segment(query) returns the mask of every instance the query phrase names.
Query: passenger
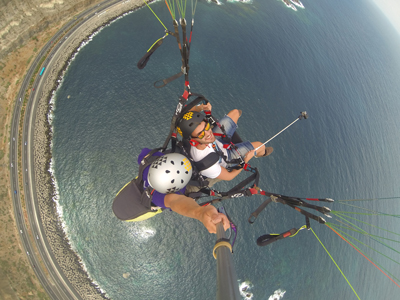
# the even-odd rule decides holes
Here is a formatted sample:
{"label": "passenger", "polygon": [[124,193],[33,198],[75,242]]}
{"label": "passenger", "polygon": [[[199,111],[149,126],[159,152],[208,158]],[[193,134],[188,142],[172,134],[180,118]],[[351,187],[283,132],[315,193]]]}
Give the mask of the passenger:
{"label": "passenger", "polygon": [[[193,160],[197,162],[203,159],[209,154],[216,151],[220,157],[219,161],[214,164],[210,167],[200,172],[204,176],[208,178],[215,179],[212,184],[218,181],[223,180],[229,181],[235,178],[242,170],[241,168],[228,171],[227,168],[236,166],[238,163],[228,163],[231,161],[239,158],[239,152],[246,164],[254,155],[254,149],[261,146],[256,153],[257,157],[267,156],[273,152],[273,147],[265,147],[260,141],[252,142],[247,141],[235,144],[237,148],[237,151],[231,147],[226,148],[229,144],[222,139],[222,137],[214,134],[222,134],[221,129],[217,126],[211,128],[210,124],[201,111],[211,111],[212,105],[209,103],[194,107],[192,110],[186,113],[178,123],[177,130],[183,138],[189,140],[192,147],[190,147],[190,154]],[[237,128],[237,122],[243,111],[234,109],[218,122],[223,126],[227,136],[231,139]]]}
{"label": "passenger", "polygon": [[[156,206],[163,208],[168,208],[181,215],[198,220],[203,224],[210,233],[216,233],[216,224],[222,221],[225,231],[230,227],[227,217],[223,214],[218,212],[216,208],[212,205],[204,206],[199,206],[194,199],[184,195],[186,186],[191,177],[192,173],[190,161],[186,157],[181,154],[176,153],[164,154],[160,152],[155,152],[152,156],[161,156],[143,171],[144,188],[147,188],[149,185],[155,190],[152,195],[152,203]],[[147,148],[143,148],[138,158],[139,165],[143,159],[151,150]]]}

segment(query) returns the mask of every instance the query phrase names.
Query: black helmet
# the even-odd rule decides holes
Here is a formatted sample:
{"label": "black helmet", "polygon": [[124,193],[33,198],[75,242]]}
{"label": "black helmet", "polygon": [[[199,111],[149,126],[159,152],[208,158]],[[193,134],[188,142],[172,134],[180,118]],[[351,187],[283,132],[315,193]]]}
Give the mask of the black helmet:
{"label": "black helmet", "polygon": [[185,139],[190,139],[192,133],[202,121],[206,121],[205,115],[204,114],[199,112],[190,111],[186,113],[185,113],[182,118],[178,121],[177,128],[178,133]]}

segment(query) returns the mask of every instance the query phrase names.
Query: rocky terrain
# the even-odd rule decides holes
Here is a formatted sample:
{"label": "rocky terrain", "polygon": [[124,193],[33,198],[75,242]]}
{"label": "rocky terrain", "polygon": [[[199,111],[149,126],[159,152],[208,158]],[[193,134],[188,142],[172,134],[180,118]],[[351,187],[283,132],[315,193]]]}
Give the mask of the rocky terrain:
{"label": "rocky terrain", "polygon": [[[19,234],[16,228],[15,224],[10,187],[10,163],[9,158],[10,126],[15,100],[23,79],[34,58],[51,37],[65,24],[81,12],[88,8],[100,4],[101,0],[72,0],[68,1],[58,0],[0,0],[0,128],[0,290],[0,299],[49,299],[36,277],[27,259],[24,251],[20,243]],[[84,299],[99,299],[103,297],[91,284],[89,279],[79,266],[79,261],[65,244],[65,240],[57,229],[53,236],[61,236],[58,242],[55,238],[52,244],[53,251],[57,248],[59,253],[54,253],[59,257],[69,258],[61,264],[64,271],[70,270],[67,275]],[[104,22],[124,12],[127,6],[121,5],[96,22],[90,22],[80,30],[79,34],[66,49],[64,56],[60,58],[47,82],[47,92],[53,88],[55,79],[64,66],[66,60],[83,39]],[[47,214],[42,210],[42,218],[46,218],[44,223],[58,223],[50,209]],[[42,192],[42,196],[49,192],[46,186],[42,188],[40,183],[38,187]],[[46,129],[37,125],[37,131],[43,130],[40,136],[44,138]],[[135,0],[126,5],[134,7]],[[46,113],[42,112],[38,115],[42,118]],[[48,226],[46,232],[51,231],[52,227]],[[44,168],[38,168],[37,172],[41,172]],[[27,216],[24,212],[24,216],[27,223]],[[43,99],[47,99],[46,95],[42,95]],[[45,100],[42,108],[46,108]],[[48,200],[49,196],[43,197]]]}
{"label": "rocky terrain", "polygon": [[42,32],[61,21],[62,22],[68,19],[79,12],[92,5],[101,1],[97,0],[70,0],[66,1],[62,0],[0,0],[0,60],[3,60],[5,56],[14,50],[23,45],[30,39],[38,33]]}

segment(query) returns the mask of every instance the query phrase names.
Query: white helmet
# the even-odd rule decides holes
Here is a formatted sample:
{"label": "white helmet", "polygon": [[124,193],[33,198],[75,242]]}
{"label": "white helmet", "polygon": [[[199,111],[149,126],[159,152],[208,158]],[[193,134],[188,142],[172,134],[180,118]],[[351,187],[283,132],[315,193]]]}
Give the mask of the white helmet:
{"label": "white helmet", "polygon": [[148,174],[148,182],[152,188],[159,192],[159,193],[166,194],[177,192],[186,186],[190,180],[192,175],[192,167],[190,161],[184,155],[177,153],[170,153],[160,157],[150,165],[150,168]]}

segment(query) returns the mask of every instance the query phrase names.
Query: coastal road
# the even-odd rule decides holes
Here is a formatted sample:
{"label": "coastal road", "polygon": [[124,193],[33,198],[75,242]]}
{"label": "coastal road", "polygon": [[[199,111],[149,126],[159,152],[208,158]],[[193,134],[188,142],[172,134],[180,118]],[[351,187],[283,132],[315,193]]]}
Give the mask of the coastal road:
{"label": "coastal road", "polygon": [[[106,1],[96,5],[75,17],[60,29],[56,34],[42,49],[33,62],[24,79],[16,99],[11,126],[10,147],[10,178],[15,218],[22,245],[29,261],[36,275],[46,291],[52,299],[83,299],[71,284],[61,269],[55,257],[47,240],[41,220],[36,191],[34,164],[34,125],[38,101],[47,75],[46,71],[56,62],[63,50],[64,46],[68,45],[68,38],[79,30],[84,23],[106,11],[110,6],[122,4],[128,1]],[[21,118],[21,111],[29,84],[36,71],[44,67],[46,68],[42,75],[37,75],[33,83],[33,89],[29,94],[26,107],[21,142],[19,138],[19,125]],[[20,178],[22,178],[27,215],[24,217],[20,195]],[[19,141],[22,148],[22,167],[18,167],[18,151]],[[41,257],[45,271],[36,256],[37,251]],[[29,221],[31,235],[29,236],[26,221]],[[47,56],[47,53],[52,46],[53,48]],[[59,37],[66,35],[58,42]],[[19,178],[19,170],[23,172]],[[44,62],[40,65],[44,58]]]}

